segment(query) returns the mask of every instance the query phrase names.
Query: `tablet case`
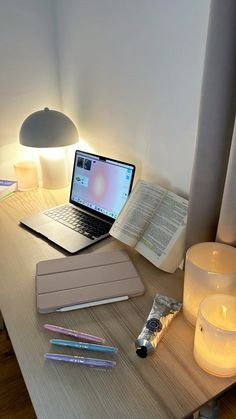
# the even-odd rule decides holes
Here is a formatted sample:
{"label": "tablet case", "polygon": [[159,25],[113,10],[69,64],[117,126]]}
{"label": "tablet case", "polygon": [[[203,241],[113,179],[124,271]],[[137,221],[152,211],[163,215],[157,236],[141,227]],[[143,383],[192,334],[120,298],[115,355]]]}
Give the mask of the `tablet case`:
{"label": "tablet case", "polygon": [[140,278],[128,254],[125,250],[114,250],[106,252],[78,255],[69,257],[38,262],[36,266],[36,290],[37,310],[41,313],[48,313],[56,311],[64,311],[117,301],[140,295],[144,293],[144,287]]}

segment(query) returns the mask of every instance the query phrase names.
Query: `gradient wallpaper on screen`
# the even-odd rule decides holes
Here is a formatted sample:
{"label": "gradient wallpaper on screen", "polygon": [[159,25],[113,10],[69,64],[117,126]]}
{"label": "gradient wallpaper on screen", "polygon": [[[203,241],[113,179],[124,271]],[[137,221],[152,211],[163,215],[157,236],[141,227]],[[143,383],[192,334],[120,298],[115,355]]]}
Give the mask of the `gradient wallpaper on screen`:
{"label": "gradient wallpaper on screen", "polygon": [[79,156],[77,159],[74,176],[74,181],[72,193],[72,199],[85,205],[89,206],[114,218],[116,218],[124,204],[128,196],[129,190],[130,180],[132,176],[132,172],[131,168],[123,167],[120,165],[110,164],[106,162],[96,159]]}

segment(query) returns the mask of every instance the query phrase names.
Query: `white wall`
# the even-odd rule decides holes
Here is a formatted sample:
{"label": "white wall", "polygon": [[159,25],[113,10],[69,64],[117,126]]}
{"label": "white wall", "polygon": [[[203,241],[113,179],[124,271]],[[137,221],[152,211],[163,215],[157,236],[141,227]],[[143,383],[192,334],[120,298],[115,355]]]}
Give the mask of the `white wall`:
{"label": "white wall", "polygon": [[[14,177],[12,163],[19,158],[23,152],[18,143],[19,130],[22,122],[29,114],[46,106],[56,109],[60,108],[60,99],[58,79],[57,40],[55,30],[55,16],[52,0],[8,0],[0,2],[0,126],[0,177]],[[27,156],[26,149],[23,155]]]}
{"label": "white wall", "polygon": [[81,136],[95,151],[137,163],[137,176],[152,179],[171,189],[188,194],[197,124],[200,93],[210,0],[66,0],[8,0],[0,2],[0,177],[12,177],[12,163],[22,155],[27,156],[29,149],[22,150],[18,143],[18,136],[21,123],[28,114],[45,106],[62,110],[76,122]]}
{"label": "white wall", "polygon": [[57,7],[59,50],[60,78],[63,108],[77,123],[81,137],[88,141],[97,152],[101,152],[135,162],[138,166],[138,176],[155,180],[171,189],[187,194],[189,188],[197,124],[200,93],[209,10],[209,0],[120,0],[54,0]]}

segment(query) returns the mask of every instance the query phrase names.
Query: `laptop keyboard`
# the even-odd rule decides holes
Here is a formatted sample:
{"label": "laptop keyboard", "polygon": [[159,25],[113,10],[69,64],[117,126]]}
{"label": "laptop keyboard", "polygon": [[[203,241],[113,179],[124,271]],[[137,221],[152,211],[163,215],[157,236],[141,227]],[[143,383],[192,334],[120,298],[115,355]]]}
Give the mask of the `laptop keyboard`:
{"label": "laptop keyboard", "polygon": [[80,233],[90,239],[94,239],[104,235],[109,232],[111,226],[110,224],[84,212],[74,208],[70,205],[67,205],[50,210],[44,212],[44,214],[51,218],[72,229],[75,231]]}

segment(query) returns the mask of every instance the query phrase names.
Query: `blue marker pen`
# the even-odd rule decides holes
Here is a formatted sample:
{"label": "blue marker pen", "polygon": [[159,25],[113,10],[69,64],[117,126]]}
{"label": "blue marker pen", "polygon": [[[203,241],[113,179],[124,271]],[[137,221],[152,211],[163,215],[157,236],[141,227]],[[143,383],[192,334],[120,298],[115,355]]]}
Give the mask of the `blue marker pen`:
{"label": "blue marker pen", "polygon": [[118,349],[119,348],[114,347],[90,343],[73,341],[57,339],[52,339],[48,341],[50,342],[50,343],[55,345],[62,346],[70,347],[75,348],[88,350],[95,351],[104,352],[117,353]]}

